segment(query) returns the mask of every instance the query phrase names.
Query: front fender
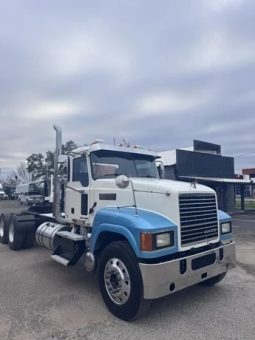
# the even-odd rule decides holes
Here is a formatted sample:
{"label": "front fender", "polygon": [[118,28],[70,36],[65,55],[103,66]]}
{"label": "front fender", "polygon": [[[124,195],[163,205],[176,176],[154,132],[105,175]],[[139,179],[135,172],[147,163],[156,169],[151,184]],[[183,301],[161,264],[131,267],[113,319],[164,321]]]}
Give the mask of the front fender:
{"label": "front fender", "polygon": [[[219,222],[220,224],[226,222],[232,221],[232,219],[230,215],[229,216],[226,212],[219,210],[218,211],[218,216]],[[221,234],[220,233],[220,238],[221,241],[224,241],[231,240],[233,237],[232,231],[231,233],[221,235]],[[221,233],[221,229],[220,227],[220,232]]]}
{"label": "front fender", "polygon": [[[103,208],[98,210],[94,220],[91,238],[91,250],[93,253],[96,249],[97,241],[102,232],[109,232],[121,235],[126,238],[138,258],[155,258],[171,254],[177,251],[177,226],[165,216],[156,213],[152,211],[138,209],[138,214],[136,214],[134,208]],[[140,250],[140,238],[141,232],[145,232],[158,233],[172,230],[174,231],[174,245],[163,249],[147,252]]]}
{"label": "front fender", "polygon": [[218,218],[220,223],[230,221],[232,220],[231,216],[229,215],[225,212],[221,210],[218,210]]}
{"label": "front fender", "polygon": [[102,233],[107,232],[113,233],[121,235],[126,238],[136,255],[137,256],[139,255],[139,251],[136,239],[128,229],[120,225],[116,225],[104,223],[102,223],[98,228],[96,228],[94,234],[92,231],[91,242],[91,250],[93,253],[96,249],[96,247],[97,241]]}

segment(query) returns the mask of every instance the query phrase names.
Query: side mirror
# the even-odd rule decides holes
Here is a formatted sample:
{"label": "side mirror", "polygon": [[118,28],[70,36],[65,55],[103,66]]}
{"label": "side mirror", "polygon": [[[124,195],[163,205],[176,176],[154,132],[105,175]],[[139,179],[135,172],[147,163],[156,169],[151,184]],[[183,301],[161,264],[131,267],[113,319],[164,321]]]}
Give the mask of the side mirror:
{"label": "side mirror", "polygon": [[124,189],[128,187],[129,183],[130,182],[128,177],[124,175],[118,175],[120,176],[116,177],[115,182],[118,188]]}

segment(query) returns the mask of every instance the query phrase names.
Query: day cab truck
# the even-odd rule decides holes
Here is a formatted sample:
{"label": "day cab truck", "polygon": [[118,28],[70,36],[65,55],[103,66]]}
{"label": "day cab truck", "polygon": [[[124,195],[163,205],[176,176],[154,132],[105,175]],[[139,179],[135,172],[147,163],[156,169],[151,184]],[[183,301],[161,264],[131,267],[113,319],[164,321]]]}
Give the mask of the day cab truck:
{"label": "day cab truck", "polygon": [[47,186],[48,186],[47,180],[37,180],[39,181],[30,182],[19,184],[16,188],[16,194],[18,195],[18,199],[21,205],[24,204],[30,206],[28,205],[40,204],[44,203],[45,199],[47,195],[48,190]]}
{"label": "day cab truck", "polygon": [[[42,206],[32,207],[19,214],[1,215],[0,226],[0,239],[2,243],[8,243],[11,250],[17,250],[32,246],[35,239],[39,245],[44,246],[52,251],[51,259],[67,267],[75,265],[79,260],[83,261],[86,271],[97,272],[100,290],[104,301],[111,313],[121,319],[129,321],[140,316],[147,310],[151,300],[172,294],[187,287],[197,284],[208,286],[218,283],[235,264],[235,243],[232,236],[231,217],[218,209],[215,191],[205,186],[198,184],[161,179],[158,173],[163,174],[163,167],[158,171],[156,162],[159,157],[156,153],[137,147],[105,145],[101,140],[74,150],[67,160],[61,156],[62,134],[60,128],[55,126],[56,139],[53,214]],[[61,189],[64,189],[64,207],[62,212],[60,207]],[[67,163],[67,172],[62,177],[59,173],[59,169],[63,169]]]}

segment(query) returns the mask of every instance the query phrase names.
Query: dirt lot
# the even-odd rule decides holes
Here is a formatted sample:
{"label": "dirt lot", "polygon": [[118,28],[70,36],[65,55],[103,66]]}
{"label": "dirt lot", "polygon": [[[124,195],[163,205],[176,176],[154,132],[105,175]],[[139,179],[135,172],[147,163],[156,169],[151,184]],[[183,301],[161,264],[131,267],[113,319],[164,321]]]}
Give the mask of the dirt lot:
{"label": "dirt lot", "polygon": [[[51,260],[49,251],[36,246],[32,249],[14,252],[4,245],[0,245],[0,339],[38,340],[59,339],[193,339],[255,339],[255,214],[240,214],[234,216],[234,232],[237,244],[237,253],[238,265],[234,270],[230,271],[224,281],[217,286],[210,288],[195,286],[154,302],[147,316],[132,323],[123,322],[113,317],[107,310],[101,298],[95,275],[86,273],[81,264],[67,269]],[[0,212],[19,210],[18,202],[8,201],[0,201]]]}

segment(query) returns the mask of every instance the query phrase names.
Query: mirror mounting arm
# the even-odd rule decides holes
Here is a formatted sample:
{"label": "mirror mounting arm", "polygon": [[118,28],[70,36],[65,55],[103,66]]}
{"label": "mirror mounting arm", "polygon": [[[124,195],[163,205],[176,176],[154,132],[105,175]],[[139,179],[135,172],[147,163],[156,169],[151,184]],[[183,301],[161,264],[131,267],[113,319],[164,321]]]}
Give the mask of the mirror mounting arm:
{"label": "mirror mounting arm", "polygon": [[129,183],[131,183],[132,192],[134,203],[136,217],[138,214],[138,212],[136,199],[134,187],[133,181],[131,179],[124,175],[119,175],[116,179],[115,181],[118,188],[124,189],[128,187]]}

